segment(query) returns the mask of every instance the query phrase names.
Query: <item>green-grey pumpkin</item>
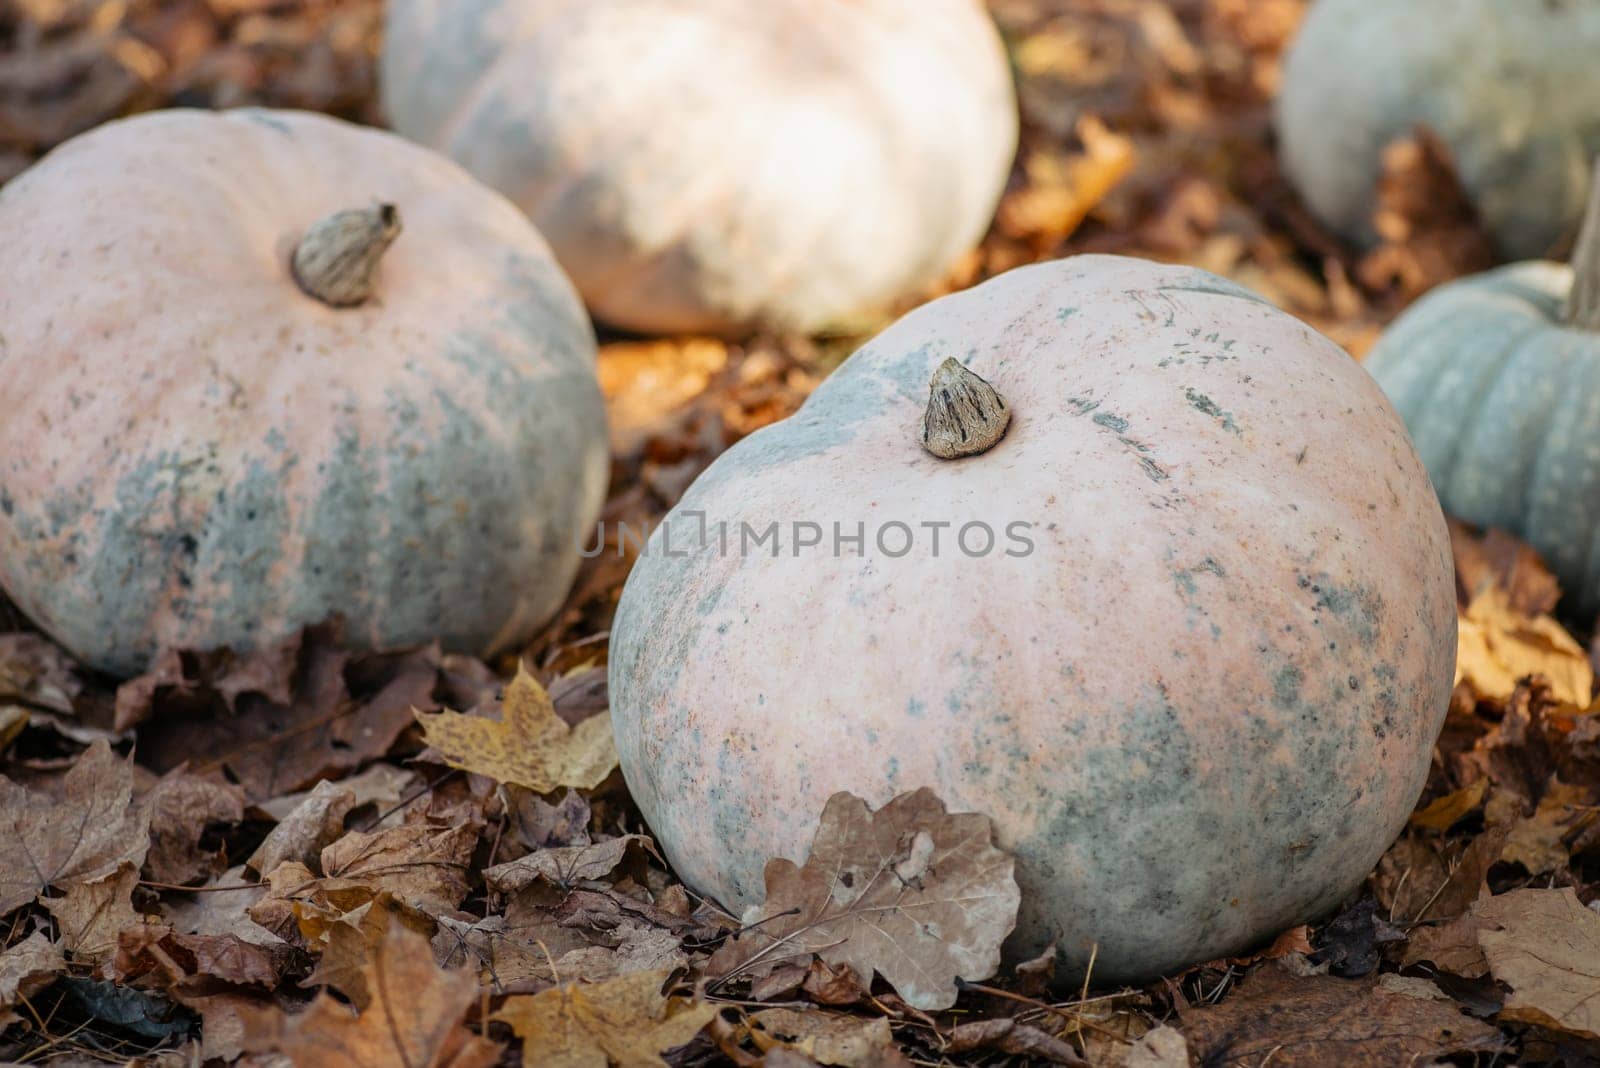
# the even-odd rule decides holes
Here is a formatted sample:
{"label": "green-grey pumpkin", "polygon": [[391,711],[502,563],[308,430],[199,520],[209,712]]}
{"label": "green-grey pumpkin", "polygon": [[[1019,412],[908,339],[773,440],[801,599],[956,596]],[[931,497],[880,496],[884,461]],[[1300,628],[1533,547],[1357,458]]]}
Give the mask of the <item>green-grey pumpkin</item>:
{"label": "green-grey pumpkin", "polygon": [[1518,263],[1440,287],[1423,298],[1390,326],[1365,363],[1403,417],[1446,511],[1475,524],[1511,529],[1542,552],[1583,616],[1600,610],[1600,182],[1597,178],[1587,220],[1571,265],[1539,261]]}
{"label": "green-grey pumpkin", "polygon": [[1600,150],[1600,4],[1592,0],[1317,0],[1288,57],[1275,118],[1285,166],[1315,214],[1350,240],[1371,243],[1373,194],[1385,145],[1425,124],[1450,148],[1458,173],[1503,256],[1517,260],[1545,255],[1576,227],[1583,208],[1590,159]]}

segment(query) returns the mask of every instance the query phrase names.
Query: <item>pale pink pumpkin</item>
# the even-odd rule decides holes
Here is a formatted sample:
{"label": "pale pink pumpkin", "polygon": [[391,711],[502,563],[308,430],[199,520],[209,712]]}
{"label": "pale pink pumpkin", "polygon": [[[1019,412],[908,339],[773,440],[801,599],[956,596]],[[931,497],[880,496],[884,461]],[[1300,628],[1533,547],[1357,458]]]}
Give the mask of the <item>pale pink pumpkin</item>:
{"label": "pale pink pumpkin", "polygon": [[[1362,880],[1404,823],[1422,787],[1451,688],[1455,635],[1452,565],[1442,512],[1400,421],[1368,375],[1336,345],[1241,287],[1199,270],[1087,255],[1018,270],[914,311],[853,355],[794,416],[735,445],[692,486],[630,575],[614,625],[609,675],[618,748],[631,791],[672,863],[689,884],[737,910],[761,899],[768,857],[802,858],[828,795],[848,789],[877,806],[899,792],[930,786],[953,809],[989,813],[1002,846],[1016,852],[1024,902],[1012,951],[1030,955],[1054,940],[1068,976],[1081,975],[1097,945],[1096,978],[1132,981],[1247,948],[1329,908]],[[952,356],[993,385],[1011,410],[1003,438],[978,456],[943,461],[922,447],[930,377]],[[778,549],[749,540],[778,523]],[[834,523],[867,545],[835,542]]]}
{"label": "pale pink pumpkin", "polygon": [[[577,570],[577,534],[597,513],[608,471],[604,414],[594,372],[594,338],[576,295],[535,230],[513,206],[448,161],[392,135],[309,114],[250,110],[227,113],[161,112],[108,125],[67,143],[0,191],[0,567],[0,583],[25,612],[87,662],[116,674],[140,671],[162,645],[254,647],[337,611],[357,644],[388,646],[442,637],[449,646],[483,652],[521,641],[556,610]],[[290,260],[308,229],[338,211],[392,204],[403,228],[378,261],[370,297],[355,307],[332,307],[297,287]]]}
{"label": "pale pink pumpkin", "polygon": [[395,129],[456,159],[529,212],[598,318],[648,332],[739,331],[758,323],[805,330],[827,326],[932,282],[984,234],[1008,174],[1017,138],[1016,104],[1004,47],[978,0],[391,0],[381,76],[384,105]]}

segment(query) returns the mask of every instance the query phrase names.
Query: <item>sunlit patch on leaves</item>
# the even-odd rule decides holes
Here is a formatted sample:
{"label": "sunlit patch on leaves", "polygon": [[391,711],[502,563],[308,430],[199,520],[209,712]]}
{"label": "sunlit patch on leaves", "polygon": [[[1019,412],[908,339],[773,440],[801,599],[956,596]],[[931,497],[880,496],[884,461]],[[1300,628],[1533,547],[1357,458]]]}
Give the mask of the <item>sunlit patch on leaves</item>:
{"label": "sunlit patch on leaves", "polygon": [[832,795],[824,809],[808,859],[802,867],[780,858],[769,862],[765,872],[767,899],[745,917],[747,930],[716,953],[708,967],[722,977],[765,975],[778,965],[817,956],[832,964],[846,964],[862,976],[881,974],[909,1004],[921,1009],[943,1008],[955,1003],[958,978],[979,980],[998,970],[1000,945],[1014,926],[1020,899],[1012,858],[993,846],[991,821],[981,814],[950,814],[930,789],[897,796],[875,813],[859,798],[843,792]]}

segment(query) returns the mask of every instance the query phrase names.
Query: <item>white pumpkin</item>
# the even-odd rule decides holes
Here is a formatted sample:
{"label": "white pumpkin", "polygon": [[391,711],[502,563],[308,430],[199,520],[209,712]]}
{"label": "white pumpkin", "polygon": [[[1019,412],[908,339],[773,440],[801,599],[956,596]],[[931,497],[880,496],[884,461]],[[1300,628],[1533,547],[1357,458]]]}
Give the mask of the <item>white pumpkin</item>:
{"label": "white pumpkin", "polygon": [[[930,786],[953,810],[989,813],[1002,846],[1015,851],[1024,903],[1012,951],[1031,955],[1053,940],[1068,975],[1080,975],[1097,945],[1096,978],[1133,981],[1247,948],[1327,909],[1360,883],[1403,825],[1422,787],[1452,686],[1456,622],[1450,549],[1441,510],[1401,423],[1370,377],[1334,344],[1241,287],[1197,269],[1086,255],[1018,270],[914,311],[856,353],[790,418],[730,448],[689,490],[629,576],[612,631],[610,685],[618,750],[632,795],[680,875],[734,910],[761,900],[763,863],[772,855],[802,859],[827,796],[847,789],[877,806],[899,792]],[[971,437],[999,441],[981,454],[947,461],[930,454],[952,420],[922,420],[934,372]],[[947,358],[964,361],[1005,399],[1010,420],[974,382],[963,399],[949,384]],[[777,543],[755,543],[775,523]]]}
{"label": "white pumpkin", "polygon": [[1008,63],[994,27],[977,0],[389,0],[381,87],[389,118],[399,132],[450,155],[523,207],[549,241],[595,315],[618,326],[649,332],[735,332],[755,324],[814,330],[932,282],[983,235],[1006,179],[1018,130]]}

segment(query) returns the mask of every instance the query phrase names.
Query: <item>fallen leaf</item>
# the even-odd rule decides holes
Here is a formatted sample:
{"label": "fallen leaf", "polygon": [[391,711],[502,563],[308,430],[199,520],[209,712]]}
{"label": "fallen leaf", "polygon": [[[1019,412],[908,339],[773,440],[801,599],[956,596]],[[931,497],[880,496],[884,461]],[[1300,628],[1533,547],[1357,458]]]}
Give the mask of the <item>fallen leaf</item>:
{"label": "fallen leaf", "polygon": [[1500,855],[1501,860],[1520,864],[1533,876],[1566,869],[1571,859],[1566,840],[1568,834],[1578,829],[1577,824],[1593,822],[1595,812],[1588,790],[1553,780],[1542,797],[1534,814],[1517,820],[1511,827]]}
{"label": "fallen leaf", "polygon": [[1405,933],[1377,915],[1378,903],[1374,897],[1364,897],[1329,921],[1319,933],[1320,946],[1311,958],[1315,963],[1326,964],[1331,974],[1346,978],[1364,976],[1376,969],[1382,958],[1382,946],[1405,941]]}
{"label": "fallen leaf", "polygon": [[247,942],[231,934],[187,935],[175,932],[169,925],[147,924],[122,930],[115,945],[115,959],[108,973],[123,985],[155,972],[163,986],[199,994],[214,992],[219,987],[257,987],[267,992],[277,987],[294,958],[291,950],[281,943],[270,945]]}
{"label": "fallen leaf", "polygon": [[336,914],[313,902],[298,903],[295,909],[300,931],[310,950],[318,955],[316,970],[299,984],[306,988],[328,986],[342,993],[360,1010],[367,1008],[373,998],[368,986],[368,969],[376,948],[384,939],[391,925],[400,924],[425,937],[431,932],[431,922],[402,905],[391,894],[382,894],[347,912]]}
{"label": "fallen leaf", "polygon": [[659,1053],[687,1044],[718,1014],[716,1006],[663,994],[668,971],[632,973],[597,984],[570,983],[535,995],[510,997],[493,1018],[508,1023],[524,1043],[521,1063],[527,1068],[605,1068],[609,1064],[635,1068],[667,1065]]}
{"label": "fallen leaf", "polygon": [[312,627],[262,656],[294,655],[291,696],[254,689],[259,680],[253,672],[249,685],[202,671],[189,674],[196,655],[183,653],[181,683],[153,687],[154,710],[138,728],[140,758],[161,771],[187,762],[197,773],[226,768],[255,803],[301,789],[385,755],[411,723],[414,708],[435,708],[434,693],[441,676],[439,649],[432,647],[391,654],[364,653],[353,656],[344,649],[337,624]]}
{"label": "fallen leaf", "polygon": [[16,703],[69,716],[74,714],[74,699],[84,690],[83,681],[74,662],[60,647],[39,633],[0,633],[0,704]]}
{"label": "fallen leaf", "polygon": [[44,934],[36,931],[26,939],[0,953],[0,1032],[19,1018],[11,1010],[22,1000],[31,997],[51,984],[66,967],[61,947],[53,942]]}
{"label": "fallen leaf", "polygon": [[157,882],[180,885],[214,875],[219,868],[219,854],[200,848],[201,837],[209,826],[218,824],[235,825],[244,818],[244,800],[242,792],[231,784],[174,770],[162,778],[142,799],[143,806],[149,811],[151,845],[145,860],[145,871],[150,879]]}
{"label": "fallen leaf", "polygon": [[1478,593],[1491,586],[1498,586],[1506,592],[1508,604],[1512,611],[1523,616],[1548,615],[1554,611],[1561,594],[1559,583],[1537,552],[1528,544],[1502,530],[1491,528],[1481,533],[1456,519],[1447,518],[1456,575],[1459,605],[1465,608]]}
{"label": "fallen leaf", "polygon": [[139,868],[149,847],[148,814],[131,808],[132,780],[131,765],[115,757],[104,740],[89,747],[65,776],[61,800],[35,793],[0,775],[0,917],[52,887],[107,878],[125,863]]}
{"label": "fallen leaf", "polygon": [[506,688],[500,721],[449,711],[417,714],[428,744],[438,750],[449,765],[544,794],[563,786],[591,789],[599,785],[618,764],[609,715],[594,715],[572,728],[558,716],[547,692],[523,666],[516,677]]}
{"label": "fallen leaf", "polygon": [[747,931],[718,950],[707,966],[716,976],[763,975],[780,963],[815,954],[831,964],[846,964],[865,978],[877,971],[912,1006],[925,1010],[949,1007],[957,999],[957,978],[979,980],[993,975],[999,967],[1000,944],[1013,928],[1020,899],[1012,858],[993,846],[991,823],[983,814],[947,814],[943,803],[927,788],[896,797],[875,813],[860,799],[844,792],[833,794],[825,807],[805,866],[781,858],[769,862],[765,871],[766,903],[746,914]]}
{"label": "fallen leaf", "polygon": [[1181,1010],[1182,1028],[1200,1064],[1257,1066],[1270,1056],[1270,1064],[1287,1068],[1425,1063],[1457,1053],[1501,1051],[1504,1043],[1496,1029],[1471,1018],[1452,1005],[1382,990],[1375,979],[1347,980],[1321,975],[1295,976],[1271,963],[1252,973],[1232,994],[1215,1006],[1196,1006]]}
{"label": "fallen leaf", "polygon": [[670,972],[689,963],[680,939],[670,931],[635,920],[625,920],[602,930],[564,923],[557,916],[546,914],[513,922],[504,916],[491,916],[471,924],[441,916],[433,944],[442,965],[471,964],[485,973],[497,992],[516,992],[532,984],[561,983],[581,979],[592,983],[637,972]]}
{"label": "fallen leaf", "polygon": [[689,338],[620,342],[600,346],[596,367],[601,389],[607,401],[608,422],[614,455],[625,456],[639,452],[650,438],[670,427],[672,413],[706,390],[713,377],[724,369],[729,359],[726,343],[709,339]]}
{"label": "fallen leaf", "polygon": [[457,907],[468,892],[470,862],[481,828],[467,821],[444,828],[420,821],[373,833],[351,832],[322,850],[321,865],[325,876],[366,882],[376,889],[391,892],[399,901],[432,915]]}
{"label": "fallen leaf", "polygon": [[1130,172],[1137,158],[1132,140],[1109,130],[1099,118],[1087,114],[1077,122],[1076,133],[1083,151],[1069,156],[1052,147],[1027,153],[1023,163],[1028,179],[1027,185],[1002,199],[995,224],[1005,234],[1027,242],[1038,255],[1055,249],[1080,226],[1085,218]]}
{"label": "fallen leaf", "polygon": [[1479,978],[1489,973],[1488,962],[1478,941],[1479,921],[1471,911],[1439,926],[1414,929],[1410,934],[1402,958],[1402,967],[1408,967],[1424,961],[1433,963],[1439,970],[1468,979]]}
{"label": "fallen leaf", "polygon": [[1466,787],[1435,799],[1410,817],[1411,825],[1442,832],[1446,831],[1482,805],[1489,783],[1488,777],[1479,777]]}
{"label": "fallen leaf", "polygon": [[961,1024],[953,1029],[948,1037],[947,1051],[958,1053],[987,1049],[1030,1058],[1038,1062],[1084,1067],[1089,1063],[1068,1043],[1035,1027],[1007,1017],[998,1017]]}
{"label": "fallen leaf", "polygon": [[540,850],[556,847],[587,846],[591,841],[589,830],[591,811],[588,801],[575,790],[568,789],[558,803],[551,804],[523,787],[509,785],[504,787],[507,797],[507,810],[512,829],[518,840],[529,849]]}
{"label": "fallen leaf", "polygon": [[249,909],[265,896],[267,886],[246,882],[245,867],[241,865],[223,872],[213,882],[196,888],[196,893],[165,895],[161,903],[164,920],[178,934],[207,935],[233,935],[245,941],[263,945],[281,944],[283,940],[253,921],[249,915]]}
{"label": "fallen leaf", "polygon": [[1462,848],[1458,843],[1437,844],[1422,837],[1406,836],[1395,842],[1380,861],[1373,880],[1373,889],[1391,924],[1402,927],[1428,921],[1449,920],[1465,912],[1486,890],[1487,871],[1498,861],[1508,832],[1505,828],[1489,828]]}
{"label": "fallen leaf", "polygon": [[245,864],[259,874],[271,872],[284,862],[293,861],[309,864],[317,860],[324,848],[343,835],[345,818],[356,803],[355,795],[338,782],[321,781],[269,833]]}
{"label": "fallen leaf", "polygon": [[773,1049],[786,1048],[808,1058],[817,1064],[853,1068],[867,1068],[885,1064],[889,1057],[897,1055],[888,1018],[880,1017],[871,1018],[814,1011],[800,1011],[779,1008],[764,1010],[751,1016],[748,1025],[752,1041],[763,1054],[769,1054]]}
{"label": "fallen leaf", "polygon": [[[393,811],[406,797],[415,795],[419,777],[414,771],[386,763],[377,763],[354,775],[329,783],[327,779],[316,783],[311,790],[293,792],[256,803],[255,808],[275,820],[283,822],[320,787],[326,783],[351,794],[354,800],[352,811],[370,805],[389,814],[388,819],[397,819],[403,813]],[[376,826],[360,826],[365,830],[374,830]]]}
{"label": "fallen leaf", "polygon": [[647,835],[629,834],[588,845],[541,849],[518,860],[486,869],[483,874],[486,884],[497,893],[509,896],[517,894],[539,881],[564,889],[604,878],[618,867],[631,850],[652,850],[655,846]]}
{"label": "fallen leaf", "polygon": [[1480,699],[1509,700],[1520,680],[1530,675],[1543,675],[1549,682],[1556,699],[1582,707],[1589,705],[1594,675],[1584,649],[1550,616],[1526,616],[1512,610],[1505,590],[1492,586],[1479,592],[1459,617],[1456,683],[1466,682]]}
{"label": "fallen leaf", "polygon": [[477,980],[471,970],[443,971],[435,964],[426,939],[399,924],[391,924],[375,947],[366,971],[366,985],[373,998],[367,1008],[358,1015],[327,993],[319,994],[306,1011],[292,1017],[273,1010],[248,1016],[245,1049],[257,1052],[281,1052],[298,1068],[392,1068],[395,1064],[416,1068],[486,1068],[497,1061],[502,1048],[467,1031],[460,1024],[466,1012],[477,999]]}
{"label": "fallen leaf", "polygon": [[1502,1019],[1534,1024],[1588,1039],[1600,1039],[1600,914],[1583,906],[1571,888],[1555,889],[1521,889],[1487,899],[1474,906],[1473,915],[1478,922],[1478,938],[1493,977],[1512,989],[1500,1015]]}
{"label": "fallen leaf", "polygon": [[61,897],[44,899],[45,906],[55,919],[59,929],[62,946],[78,961],[96,964],[111,956],[116,950],[119,932],[142,925],[142,916],[132,907],[132,894],[139,877],[139,869],[130,863],[124,863],[111,874],[96,880],[74,880]]}

